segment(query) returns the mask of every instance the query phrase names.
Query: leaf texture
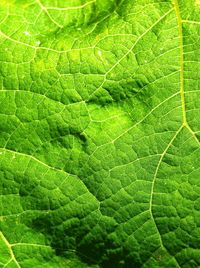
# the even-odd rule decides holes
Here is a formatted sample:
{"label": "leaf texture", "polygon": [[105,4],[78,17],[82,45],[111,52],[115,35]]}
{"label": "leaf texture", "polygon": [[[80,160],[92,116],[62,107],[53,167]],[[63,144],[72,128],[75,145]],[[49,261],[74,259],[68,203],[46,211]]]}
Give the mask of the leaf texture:
{"label": "leaf texture", "polygon": [[0,6],[0,177],[0,267],[13,268],[64,268],[160,268],[195,268],[200,267],[200,127],[200,84],[199,80],[200,66],[200,2],[196,0],[48,0],[1,0]]}

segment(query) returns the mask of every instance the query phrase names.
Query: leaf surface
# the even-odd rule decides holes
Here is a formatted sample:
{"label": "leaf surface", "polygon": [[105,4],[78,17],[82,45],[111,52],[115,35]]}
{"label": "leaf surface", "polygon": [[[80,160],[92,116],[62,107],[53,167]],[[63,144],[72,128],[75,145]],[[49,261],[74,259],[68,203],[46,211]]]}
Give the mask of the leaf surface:
{"label": "leaf surface", "polygon": [[200,152],[200,118],[198,114],[200,107],[199,59],[200,51],[200,3],[196,0],[67,0],[1,0],[0,5],[0,182],[0,267],[13,268],[45,267],[50,268],[88,268],[175,268],[179,267],[190,268],[200,267],[200,182]]}

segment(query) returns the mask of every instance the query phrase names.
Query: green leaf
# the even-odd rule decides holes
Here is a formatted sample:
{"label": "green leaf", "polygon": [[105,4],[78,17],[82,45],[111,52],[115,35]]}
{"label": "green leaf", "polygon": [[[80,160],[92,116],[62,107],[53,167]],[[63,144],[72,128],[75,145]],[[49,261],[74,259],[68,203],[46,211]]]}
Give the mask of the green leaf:
{"label": "green leaf", "polygon": [[0,7],[0,200],[0,268],[64,268],[164,268],[200,268],[200,140],[200,96],[199,65],[200,47],[200,2],[196,0],[58,0],[0,0]]}

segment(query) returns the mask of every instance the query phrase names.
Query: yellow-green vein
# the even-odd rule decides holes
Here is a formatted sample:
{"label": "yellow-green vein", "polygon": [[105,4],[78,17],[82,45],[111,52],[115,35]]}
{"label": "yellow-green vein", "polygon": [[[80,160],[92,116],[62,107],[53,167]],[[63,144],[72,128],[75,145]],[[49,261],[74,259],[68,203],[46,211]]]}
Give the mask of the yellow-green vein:
{"label": "yellow-green vein", "polygon": [[0,237],[7,247],[9,251],[11,258],[10,262],[12,260],[13,260],[18,268],[20,268],[21,267],[17,261],[14,254],[10,244],[6,238],[3,234],[4,233],[0,232]]}
{"label": "yellow-green vein", "polygon": [[173,0],[173,2],[176,14],[178,26],[179,34],[180,53],[180,91],[182,107],[183,125],[183,126],[187,126],[186,110],[185,106],[185,102],[184,85],[184,58],[183,41],[183,35],[182,24],[182,20],[180,12],[178,0]]}

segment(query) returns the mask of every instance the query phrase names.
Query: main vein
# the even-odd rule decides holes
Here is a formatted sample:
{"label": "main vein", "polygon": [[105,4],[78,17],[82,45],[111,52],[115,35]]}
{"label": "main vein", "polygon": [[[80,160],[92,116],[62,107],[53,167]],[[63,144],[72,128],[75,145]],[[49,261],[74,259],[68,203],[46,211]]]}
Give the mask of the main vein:
{"label": "main vein", "polygon": [[0,232],[0,237],[3,242],[4,242],[8,249],[10,254],[11,258],[10,260],[7,264],[11,262],[10,261],[13,261],[14,261],[17,267],[19,268],[21,267],[17,261],[13,252],[10,244],[6,238],[3,234],[4,233]]}
{"label": "main vein", "polygon": [[180,44],[180,91],[182,107],[183,125],[183,126],[187,126],[186,110],[185,106],[185,102],[184,85],[184,56],[183,43],[183,39],[182,20],[180,12],[178,0],[173,0],[173,2],[177,18],[180,41],[179,40]]}

